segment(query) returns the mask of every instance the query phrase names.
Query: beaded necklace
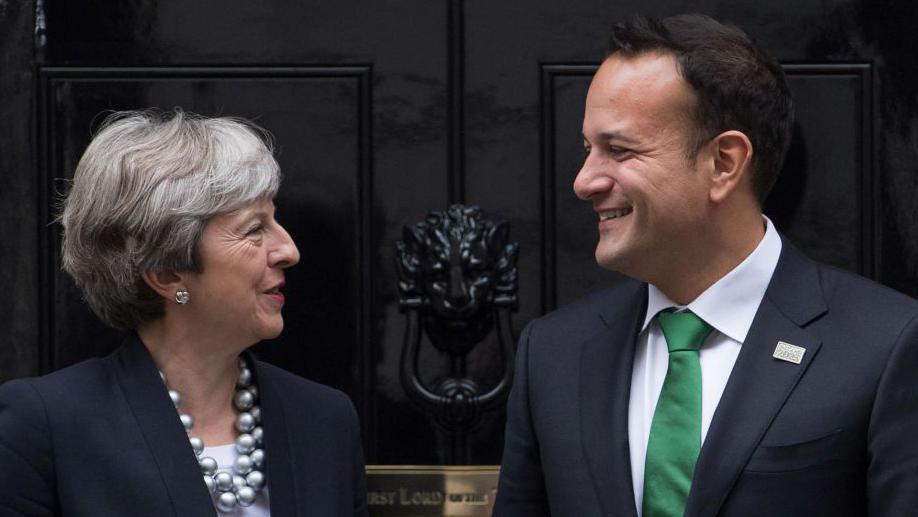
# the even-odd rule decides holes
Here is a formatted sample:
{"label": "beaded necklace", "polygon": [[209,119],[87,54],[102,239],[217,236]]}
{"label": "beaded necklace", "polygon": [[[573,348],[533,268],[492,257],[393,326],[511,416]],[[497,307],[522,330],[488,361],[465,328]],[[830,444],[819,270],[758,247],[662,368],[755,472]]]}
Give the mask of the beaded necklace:
{"label": "beaded necklace", "polygon": [[192,434],[194,420],[191,415],[180,410],[181,396],[177,390],[169,389],[164,374],[160,373],[183,426],[189,436],[189,441],[196,456],[202,472],[204,481],[210,493],[214,495],[217,509],[222,512],[232,511],[236,506],[248,507],[254,503],[257,495],[266,485],[265,463],[265,453],[263,449],[263,430],[261,426],[261,412],[258,404],[258,389],[252,382],[252,374],[244,360],[239,358],[239,372],[233,404],[238,413],[235,422],[235,427],[239,434],[236,439],[235,448],[238,453],[231,472],[225,470],[219,471],[216,460],[208,456],[203,456],[204,444],[201,438]]}

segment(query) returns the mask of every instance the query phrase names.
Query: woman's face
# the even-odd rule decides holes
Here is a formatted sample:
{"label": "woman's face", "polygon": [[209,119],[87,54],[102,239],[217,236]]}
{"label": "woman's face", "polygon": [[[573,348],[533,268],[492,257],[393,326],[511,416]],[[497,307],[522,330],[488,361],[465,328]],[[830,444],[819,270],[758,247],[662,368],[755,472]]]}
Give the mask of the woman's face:
{"label": "woman's face", "polygon": [[274,218],[275,207],[272,200],[257,201],[235,212],[216,216],[206,224],[199,247],[202,272],[188,275],[186,279],[187,289],[193,298],[186,308],[195,310],[196,323],[215,332],[246,340],[246,345],[278,336],[283,328],[282,308],[285,302],[281,290],[284,284],[284,269],[299,262],[299,253],[289,234]]}

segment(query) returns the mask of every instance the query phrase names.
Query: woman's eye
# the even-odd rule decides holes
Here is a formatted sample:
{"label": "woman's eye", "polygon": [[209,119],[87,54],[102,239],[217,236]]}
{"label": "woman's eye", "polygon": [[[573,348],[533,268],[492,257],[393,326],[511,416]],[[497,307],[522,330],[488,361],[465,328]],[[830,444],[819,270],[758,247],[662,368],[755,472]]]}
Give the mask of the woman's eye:
{"label": "woman's eye", "polygon": [[591,147],[584,147],[583,149],[583,153],[584,157],[588,157],[591,151]]}
{"label": "woman's eye", "polygon": [[264,229],[264,226],[260,224],[254,226],[246,232],[246,236],[256,235],[262,233]]}

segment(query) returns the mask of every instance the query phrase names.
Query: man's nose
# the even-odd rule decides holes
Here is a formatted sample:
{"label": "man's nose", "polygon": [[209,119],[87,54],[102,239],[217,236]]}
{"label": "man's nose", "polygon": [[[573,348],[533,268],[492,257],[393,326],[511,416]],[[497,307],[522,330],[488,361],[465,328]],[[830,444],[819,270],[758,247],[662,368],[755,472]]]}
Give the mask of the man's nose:
{"label": "man's nose", "polygon": [[590,200],[595,194],[611,190],[614,184],[614,180],[605,172],[600,161],[588,156],[584,162],[573,183],[573,189],[578,198],[585,201]]}

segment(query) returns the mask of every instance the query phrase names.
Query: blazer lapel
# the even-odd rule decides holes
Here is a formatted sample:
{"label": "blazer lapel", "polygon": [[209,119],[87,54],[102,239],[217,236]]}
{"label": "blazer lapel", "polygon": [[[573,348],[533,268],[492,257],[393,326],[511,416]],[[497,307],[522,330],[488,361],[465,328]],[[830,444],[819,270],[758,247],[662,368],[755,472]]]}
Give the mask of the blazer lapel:
{"label": "blazer lapel", "polygon": [[149,448],[150,453],[165,485],[176,515],[215,515],[215,510],[193,451],[174,407],[149,353],[133,332],[114,356],[115,373],[127,401]]}
{"label": "blazer lapel", "polygon": [[298,496],[302,495],[308,501],[308,494],[299,494],[294,477],[295,469],[304,467],[296,464],[297,458],[292,455],[287,420],[282,401],[283,393],[272,381],[271,376],[266,374],[251,354],[246,353],[246,359],[250,365],[254,364],[253,377],[260,391],[259,402],[262,412],[262,425],[264,432],[267,469],[268,494],[271,514],[282,517],[295,515],[302,516],[310,516],[308,508],[298,505]]}
{"label": "blazer lapel", "polygon": [[640,324],[646,309],[646,284],[637,284],[637,292],[609,304],[616,309],[602,316],[602,330],[582,344],[580,372],[580,413],[583,453],[587,459],[596,492],[602,506],[604,515],[636,516],[630,461],[628,434],[628,410],[634,351]]}
{"label": "blazer lapel", "polygon": [[[817,269],[785,240],[780,260],[736,362],[715,413],[697,463],[692,487],[684,515],[692,517],[712,517],[716,515],[740,473],[780,409],[809,365],[816,357],[821,344],[817,337],[802,327],[826,312]],[[773,358],[776,345],[780,340],[806,349],[801,363],[797,364]]]}

